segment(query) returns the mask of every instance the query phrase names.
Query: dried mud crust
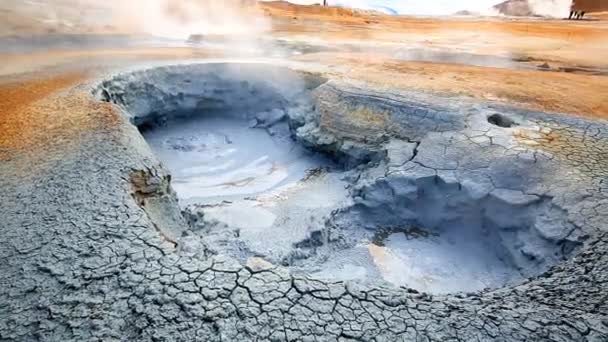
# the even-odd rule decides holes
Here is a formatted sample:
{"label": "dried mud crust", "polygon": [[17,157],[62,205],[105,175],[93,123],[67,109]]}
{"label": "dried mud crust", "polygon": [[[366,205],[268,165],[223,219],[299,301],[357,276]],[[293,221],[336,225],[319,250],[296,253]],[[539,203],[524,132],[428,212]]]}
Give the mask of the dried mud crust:
{"label": "dried mud crust", "polygon": [[[300,120],[295,129],[300,140],[351,161],[353,165],[374,161],[358,179],[357,190],[374,189],[381,183],[433,177],[484,193],[499,188],[549,198],[567,213],[567,220],[577,227],[570,239],[578,245],[573,256],[518,285],[473,293],[430,295],[409,289],[359,283],[329,282],[290,275],[285,269],[254,260],[245,266],[223,257],[209,257],[194,244],[175,244],[165,239],[151,211],[142,204],[153,200],[157,209],[170,210],[174,195],[166,186],[169,176],[152,154],[135,127],[125,118],[113,129],[91,129],[64,138],[78,140],[80,148],[66,152],[57,144],[42,146],[51,166],[32,177],[15,172],[17,157],[0,164],[2,203],[0,207],[2,243],[0,247],[0,340],[134,340],[151,341],[288,340],[465,341],[578,340],[601,341],[608,339],[608,307],[606,303],[608,280],[608,218],[606,142],[608,138],[607,123],[532,112],[410,92],[379,93],[333,80],[315,89],[315,115]],[[517,126],[506,128],[493,126],[486,118],[497,112],[519,122]],[[356,139],[358,129],[375,139]],[[339,114],[356,113],[351,123]],[[367,115],[382,111],[382,120]]]}

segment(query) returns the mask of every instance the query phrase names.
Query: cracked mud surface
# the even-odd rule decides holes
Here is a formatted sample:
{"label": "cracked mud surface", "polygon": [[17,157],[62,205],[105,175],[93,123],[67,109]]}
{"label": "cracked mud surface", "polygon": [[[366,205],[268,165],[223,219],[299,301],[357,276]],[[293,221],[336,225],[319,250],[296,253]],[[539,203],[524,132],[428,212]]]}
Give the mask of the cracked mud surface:
{"label": "cracked mud surface", "polygon": [[[95,124],[89,129],[55,136],[76,144],[66,152],[61,143],[47,144],[28,164],[12,153],[5,154],[0,165],[2,197],[0,263],[0,340],[255,340],[463,340],[591,340],[608,340],[608,312],[605,289],[608,283],[607,123],[560,115],[527,111],[465,99],[398,90],[387,92],[369,89],[361,83],[332,79],[313,90],[314,111],[304,116],[290,115],[295,136],[303,145],[327,153],[349,169],[352,203],[335,212],[328,224],[335,241],[326,252],[347,251],[354,238],[343,224],[350,223],[358,239],[375,238],[370,221],[391,227],[405,220],[440,232],[458,226],[502,232],[501,244],[526,277],[504,287],[463,293],[431,294],[378,282],[332,281],[305,275],[295,275],[260,258],[249,258],[246,263],[221,255],[209,255],[189,229],[180,211],[166,171],[125,113],[112,113],[90,106],[85,114]],[[494,125],[487,118],[498,113],[518,124],[507,128]],[[58,98],[77,98],[86,90],[77,88],[58,94]],[[531,258],[525,243],[532,241],[541,254]],[[441,203],[432,193],[439,190],[450,195]],[[167,100],[159,104],[171,106],[173,94],[160,92]],[[73,108],[59,106],[53,110],[59,113]],[[463,217],[475,217],[475,222],[462,222]],[[424,201],[437,206],[415,206]]]}

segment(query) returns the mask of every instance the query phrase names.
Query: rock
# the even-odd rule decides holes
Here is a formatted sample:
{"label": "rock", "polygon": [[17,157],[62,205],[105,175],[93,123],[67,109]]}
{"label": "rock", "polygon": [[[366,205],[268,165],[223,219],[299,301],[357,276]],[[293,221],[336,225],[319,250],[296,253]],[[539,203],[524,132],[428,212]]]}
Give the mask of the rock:
{"label": "rock", "polygon": [[538,65],[538,68],[545,69],[550,69],[550,65],[546,62],[540,65]]}
{"label": "rock", "polygon": [[276,266],[262,258],[258,257],[252,257],[247,259],[246,265],[252,272],[256,272],[268,270],[275,268]]}
{"label": "rock", "polygon": [[286,112],[281,109],[274,109],[270,111],[261,112],[256,114],[256,127],[267,128],[274,125],[282,120],[286,118]]}

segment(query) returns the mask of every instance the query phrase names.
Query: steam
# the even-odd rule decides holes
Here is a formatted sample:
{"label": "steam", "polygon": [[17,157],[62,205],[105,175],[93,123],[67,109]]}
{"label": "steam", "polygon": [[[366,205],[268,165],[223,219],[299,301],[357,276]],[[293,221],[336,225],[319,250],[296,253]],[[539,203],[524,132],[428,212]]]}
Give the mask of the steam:
{"label": "steam", "polygon": [[187,39],[191,34],[216,35],[257,35],[269,30],[271,26],[269,21],[256,10],[256,0],[108,0],[104,1],[96,0],[0,0],[0,10],[15,13],[52,28],[66,28],[70,32],[103,32],[143,33],[168,38]]}
{"label": "steam", "polygon": [[[257,10],[255,0],[110,0],[106,1],[92,0],[1,0],[0,10],[19,14],[14,18],[25,17],[31,19],[54,32],[104,32],[143,33],[168,38],[185,39],[194,34],[209,35],[254,36],[270,31],[271,21]],[[492,7],[502,0],[473,0],[465,1],[443,0],[329,0],[330,5],[374,10],[392,14],[427,15],[451,15],[461,11],[483,15],[499,15]],[[530,9],[526,13],[552,17],[567,17],[572,0],[512,0],[513,4],[520,4]],[[322,2],[319,0],[289,0],[301,4],[312,4]]]}
{"label": "steam", "polygon": [[571,0],[528,0],[528,3],[532,12],[537,15],[550,17],[561,18],[568,16],[570,8]]}
{"label": "steam", "polygon": [[131,29],[162,37],[184,39],[192,34],[217,35],[256,35],[270,30],[270,23],[255,11],[255,1],[231,0],[214,1],[210,0],[130,0],[110,5],[114,23],[120,26],[132,26]]}

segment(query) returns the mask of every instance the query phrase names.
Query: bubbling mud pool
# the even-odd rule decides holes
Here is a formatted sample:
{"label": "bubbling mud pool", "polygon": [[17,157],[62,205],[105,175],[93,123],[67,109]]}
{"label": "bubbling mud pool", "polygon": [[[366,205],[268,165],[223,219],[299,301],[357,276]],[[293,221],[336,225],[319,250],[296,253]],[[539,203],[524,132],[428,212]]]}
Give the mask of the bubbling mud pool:
{"label": "bubbling mud pool", "polygon": [[152,149],[172,174],[172,185],[182,205],[192,215],[201,217],[201,221],[196,223],[206,234],[203,238],[210,251],[227,254],[245,261],[252,256],[264,257],[274,263],[289,263],[290,259],[295,257],[294,246],[324,226],[324,219],[338,204],[348,198],[345,186],[332,162],[320,155],[304,148],[293,140],[286,123],[278,123],[269,128],[256,127],[256,120],[248,121],[226,113],[204,113],[188,119],[171,121],[158,128],[144,131],[143,135]]}
{"label": "bubbling mud pool", "polygon": [[296,183],[304,178],[313,169],[330,166],[327,160],[306,150],[292,140],[288,133],[288,127],[284,126],[283,135],[276,132],[269,133],[266,129],[250,127],[250,123],[242,119],[230,118],[225,115],[205,113],[196,118],[167,123],[163,128],[143,131],[143,135],[156,155],[169,169],[172,175],[172,185],[183,205],[241,199],[254,196]]}
{"label": "bubbling mud pool", "polygon": [[[432,293],[475,291],[512,284],[541,273],[570,253],[574,244],[568,239],[574,229],[565,211],[554,205],[550,197],[524,194],[520,191],[505,190],[481,193],[459,183],[449,183],[437,176],[429,177],[423,169],[419,174],[388,176],[388,165],[401,165],[421,154],[434,152],[433,145],[391,137],[374,151],[368,151],[370,145],[340,144],[320,129],[319,93],[335,91],[322,77],[266,65],[228,64],[220,63],[161,67],[119,75],[102,83],[97,90],[99,98],[119,105],[138,128],[151,149],[171,174],[171,187],[175,190],[186,225],[176,244],[183,250],[227,256],[248,264],[252,262],[288,266],[292,272],[332,281],[353,280],[390,283]],[[506,117],[480,116],[479,129],[513,129]],[[381,103],[383,109],[397,112],[401,121],[421,112],[426,120],[430,117],[422,108],[392,108],[396,102]],[[332,101],[348,101],[347,108],[358,101],[368,101],[362,104],[371,107],[378,98],[349,94],[349,100],[335,95]],[[333,103],[323,103],[333,111],[341,109]],[[337,120],[330,129],[343,129]],[[348,123],[346,129],[356,129]]]}

